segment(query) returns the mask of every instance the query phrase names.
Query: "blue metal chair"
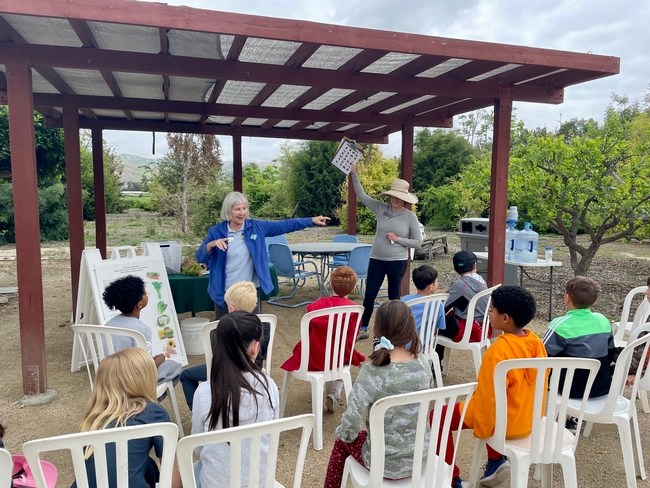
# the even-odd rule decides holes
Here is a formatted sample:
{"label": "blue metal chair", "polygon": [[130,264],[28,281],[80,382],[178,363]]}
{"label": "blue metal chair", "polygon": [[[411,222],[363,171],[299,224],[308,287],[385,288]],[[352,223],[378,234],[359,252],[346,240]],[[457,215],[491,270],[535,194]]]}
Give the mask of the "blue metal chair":
{"label": "blue metal chair", "polygon": [[[333,271],[333,268],[338,266],[349,265],[348,257],[347,254],[335,254],[330,265]],[[332,242],[353,243],[358,243],[358,239],[357,236],[345,234],[341,234],[334,237]]]}
{"label": "blue metal chair", "polygon": [[270,237],[265,237],[265,242],[267,254],[267,258],[269,259],[269,262],[272,262],[270,256],[269,252],[269,248],[270,244],[277,243],[285,244],[288,245],[287,237],[283,234],[281,235]]}
{"label": "blue metal chair", "polygon": [[[299,280],[303,280],[314,275],[317,280],[319,294],[317,298],[321,298],[322,292],[320,278],[320,273],[316,265],[313,261],[294,261],[290,248],[285,244],[277,243],[269,244],[269,252],[278,276],[291,279],[293,283],[293,288],[291,294],[287,296],[276,297],[269,300],[269,304],[291,308],[295,308],[313,302],[314,300],[303,301],[297,304],[290,305],[278,302],[289,299],[295,296],[297,285]],[[313,266],[315,271],[307,271],[305,265]]]}

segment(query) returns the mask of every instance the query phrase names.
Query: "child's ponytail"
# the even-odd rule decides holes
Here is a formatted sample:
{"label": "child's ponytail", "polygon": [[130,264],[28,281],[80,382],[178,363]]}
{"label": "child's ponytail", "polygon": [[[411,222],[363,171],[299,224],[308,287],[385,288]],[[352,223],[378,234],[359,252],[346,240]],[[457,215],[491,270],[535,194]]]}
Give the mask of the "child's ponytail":
{"label": "child's ponytail", "polygon": [[385,302],[378,308],[373,329],[375,338],[379,340],[379,344],[375,348],[374,352],[370,356],[373,365],[378,366],[384,366],[390,363],[390,352],[394,347],[403,346],[410,343],[409,352],[416,357],[422,350],[421,343],[415,325],[415,320],[409,307],[404,303],[399,300],[393,300]]}

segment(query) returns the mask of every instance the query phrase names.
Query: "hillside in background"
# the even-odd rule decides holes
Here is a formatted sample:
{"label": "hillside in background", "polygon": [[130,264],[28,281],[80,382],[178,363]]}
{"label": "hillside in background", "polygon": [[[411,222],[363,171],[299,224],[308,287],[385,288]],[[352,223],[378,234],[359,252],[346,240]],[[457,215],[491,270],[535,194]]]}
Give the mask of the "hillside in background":
{"label": "hillside in background", "polygon": [[123,165],[123,169],[121,179],[122,184],[125,184],[129,182],[139,183],[146,169],[145,167],[151,163],[155,163],[156,159],[143,157],[131,154],[119,154],[118,157]]}

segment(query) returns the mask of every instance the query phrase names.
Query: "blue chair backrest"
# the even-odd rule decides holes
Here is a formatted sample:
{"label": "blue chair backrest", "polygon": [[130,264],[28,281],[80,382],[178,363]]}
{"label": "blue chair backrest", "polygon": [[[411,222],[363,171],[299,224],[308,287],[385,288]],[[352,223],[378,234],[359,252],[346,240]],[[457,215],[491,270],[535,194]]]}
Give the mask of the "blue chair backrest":
{"label": "blue chair backrest", "polygon": [[265,237],[265,243],[267,254],[267,258],[270,260],[269,248],[270,244],[275,243],[288,244],[287,237],[283,234],[281,235],[270,237]]}
{"label": "blue chair backrest", "polygon": [[370,246],[362,246],[354,248],[351,252],[348,265],[354,270],[357,275],[357,279],[366,279],[369,265],[370,254],[372,247]]}
{"label": "blue chair backrest", "polygon": [[334,236],[333,241],[333,242],[354,243],[358,243],[358,239],[357,236],[345,234],[341,234],[343,235],[338,235]]}
{"label": "blue chair backrest", "polygon": [[286,244],[278,243],[273,243],[269,245],[269,250],[271,261],[274,264],[277,275],[286,278],[295,278],[295,270],[293,258],[290,248]]}

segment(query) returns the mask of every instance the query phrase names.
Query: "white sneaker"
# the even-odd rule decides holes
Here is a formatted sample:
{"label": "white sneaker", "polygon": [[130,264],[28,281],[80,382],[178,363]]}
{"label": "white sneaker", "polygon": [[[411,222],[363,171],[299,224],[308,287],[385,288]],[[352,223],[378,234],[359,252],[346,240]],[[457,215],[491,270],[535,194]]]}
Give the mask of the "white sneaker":
{"label": "white sneaker", "polygon": [[335,413],[338,407],[339,401],[336,397],[334,393],[331,393],[326,395],[325,401],[326,407],[329,412],[334,413]]}

